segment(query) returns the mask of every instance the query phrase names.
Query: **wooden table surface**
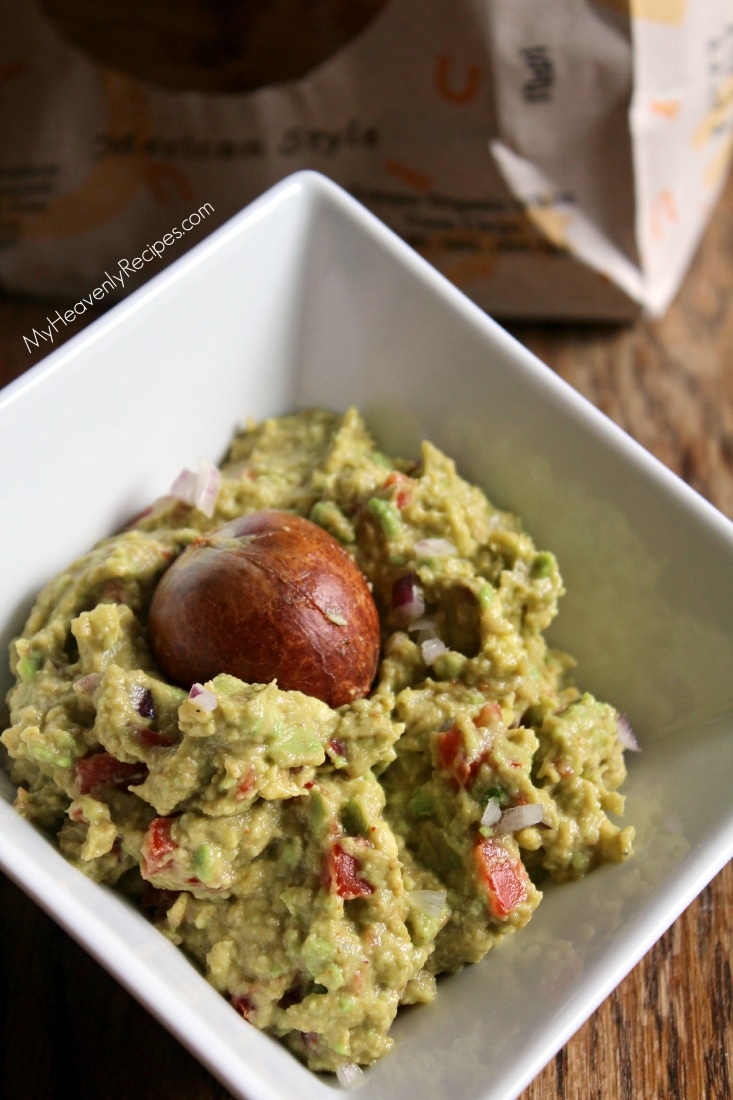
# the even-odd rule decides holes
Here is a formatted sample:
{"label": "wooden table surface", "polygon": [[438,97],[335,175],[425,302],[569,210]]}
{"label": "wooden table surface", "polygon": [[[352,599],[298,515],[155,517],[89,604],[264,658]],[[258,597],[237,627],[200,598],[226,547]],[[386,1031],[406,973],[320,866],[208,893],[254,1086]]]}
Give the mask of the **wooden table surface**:
{"label": "wooden table surface", "polygon": [[[733,518],[733,179],[719,205],[678,298],[662,320],[623,327],[511,325],[513,331],[549,365],[729,517]],[[9,881],[0,877],[0,1045],[2,1060],[1,1094],[12,1100],[51,1100],[70,1088],[75,1100],[225,1100],[229,1094],[88,956]],[[520,1100],[730,1100],[733,1096],[733,865],[728,864],[531,1085]],[[0,298],[0,384],[4,385],[34,363],[21,339],[48,312],[44,303]],[[4,516],[5,538],[11,520]]]}

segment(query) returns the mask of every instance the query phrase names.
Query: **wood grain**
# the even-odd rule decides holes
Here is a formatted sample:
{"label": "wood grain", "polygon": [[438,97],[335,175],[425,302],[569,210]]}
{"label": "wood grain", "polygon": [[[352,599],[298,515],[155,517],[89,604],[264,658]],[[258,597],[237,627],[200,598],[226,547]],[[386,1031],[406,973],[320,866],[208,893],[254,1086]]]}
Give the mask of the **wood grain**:
{"label": "wood grain", "polygon": [[[515,334],[572,385],[729,517],[733,518],[733,179],[724,193],[682,290],[665,318],[612,329],[596,326],[511,325]],[[7,879],[0,878],[0,1043],[3,1096],[47,1100],[71,1088],[77,1100],[180,1100],[226,1100],[228,1093],[108,975]],[[520,1100],[730,1100],[733,1095],[733,920],[733,865],[727,865],[524,1093]],[[0,384],[6,384],[42,356],[40,350],[30,355],[21,339],[51,311],[69,304],[0,299]]]}

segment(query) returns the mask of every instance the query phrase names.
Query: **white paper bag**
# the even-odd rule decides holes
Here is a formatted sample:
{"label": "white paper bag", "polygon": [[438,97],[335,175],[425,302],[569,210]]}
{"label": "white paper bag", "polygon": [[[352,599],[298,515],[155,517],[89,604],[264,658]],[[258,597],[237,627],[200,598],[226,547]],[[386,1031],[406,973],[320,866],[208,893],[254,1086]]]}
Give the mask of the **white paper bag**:
{"label": "white paper bag", "polygon": [[[6,0],[0,15],[0,281],[6,290],[85,299],[106,279],[110,297],[126,294],[278,180],[305,166],[322,172],[346,188],[488,311],[502,317],[608,319],[663,313],[677,290],[728,173],[733,107],[733,0],[429,0],[362,0],[359,21],[343,30],[338,0],[260,1],[249,15],[244,1],[235,31],[211,40],[232,45],[219,70],[200,61],[210,25],[196,23],[202,0],[187,0],[182,8],[138,0],[128,10],[154,27],[106,25],[106,6],[71,0]],[[335,31],[324,49],[279,53],[295,24],[276,20],[285,7]],[[177,34],[189,45],[192,90],[184,90],[187,58],[155,57],[159,44],[155,21],[174,9],[180,16]],[[218,74],[231,89],[208,91]],[[270,18],[263,32],[255,20]]]}

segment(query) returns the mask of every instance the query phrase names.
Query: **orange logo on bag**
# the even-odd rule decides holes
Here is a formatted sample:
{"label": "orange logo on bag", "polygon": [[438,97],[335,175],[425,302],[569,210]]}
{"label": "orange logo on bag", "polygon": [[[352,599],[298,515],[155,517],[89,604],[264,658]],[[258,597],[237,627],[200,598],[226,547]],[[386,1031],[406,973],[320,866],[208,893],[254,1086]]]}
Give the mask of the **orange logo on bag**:
{"label": "orange logo on bag", "polygon": [[428,174],[421,171],[394,159],[389,159],[384,162],[384,169],[388,174],[393,176],[416,191],[425,193],[430,190],[433,180]]}
{"label": "orange logo on bag", "polygon": [[476,97],[479,89],[481,78],[481,71],[478,65],[471,63],[467,64],[460,76],[460,82],[456,77],[454,70],[456,66],[453,58],[446,54],[436,56],[435,75],[435,81],[438,92],[445,100],[453,104],[460,105],[467,103]]}
{"label": "orange logo on bag", "polygon": [[679,211],[674,194],[668,187],[659,192],[652,206],[651,213],[651,235],[655,240],[659,240],[663,237],[665,228],[679,221]]}
{"label": "orange logo on bag", "polygon": [[681,105],[679,99],[655,99],[650,101],[649,107],[652,113],[672,120],[677,118]]}

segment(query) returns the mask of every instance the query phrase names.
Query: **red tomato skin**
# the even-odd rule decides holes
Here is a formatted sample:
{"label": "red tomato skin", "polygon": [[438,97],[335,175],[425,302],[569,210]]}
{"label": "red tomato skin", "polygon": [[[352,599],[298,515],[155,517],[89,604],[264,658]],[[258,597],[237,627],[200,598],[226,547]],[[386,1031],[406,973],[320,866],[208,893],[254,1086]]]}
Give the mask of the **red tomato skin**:
{"label": "red tomato skin", "polygon": [[151,822],[143,841],[143,856],[141,868],[141,872],[144,878],[148,878],[168,868],[173,862],[173,858],[179,847],[171,836],[172,818],[155,817]]}
{"label": "red tomato skin", "polygon": [[148,775],[147,766],[141,762],[122,762],[106,752],[100,752],[80,759],[76,762],[75,773],[78,790],[80,795],[88,794],[103,786],[111,786],[119,790],[125,790],[131,785],[142,783]]}
{"label": "red tomato skin", "polygon": [[231,1004],[236,1010],[245,1020],[249,1020],[255,1011],[255,1007],[251,999],[246,995],[231,996]]}
{"label": "red tomato skin", "polygon": [[152,748],[167,748],[177,743],[174,740],[157,730],[147,727],[141,727],[136,731],[140,741],[145,747]]}
{"label": "red tomato skin", "polygon": [[482,764],[490,758],[487,750],[469,761],[467,757],[463,735],[457,726],[453,726],[439,734],[437,745],[437,762],[439,769],[447,773],[455,785],[459,787],[469,787],[476,777]]}
{"label": "red tomato skin", "polygon": [[498,840],[491,838],[481,838],[475,847],[474,853],[479,876],[485,886],[490,911],[495,918],[504,919],[520,904],[527,899],[529,882],[525,868],[520,859],[513,858]]}
{"label": "red tomato skin", "polygon": [[348,900],[368,896],[373,893],[374,887],[359,875],[360,868],[359,861],[353,856],[345,851],[339,843],[334,843],[329,854],[326,878],[330,889],[343,899]]}
{"label": "red tomato skin", "polygon": [[389,488],[393,485],[397,487],[394,496],[394,502],[398,509],[402,510],[410,501],[414,484],[414,479],[398,471],[394,471],[387,476],[383,488]]}

